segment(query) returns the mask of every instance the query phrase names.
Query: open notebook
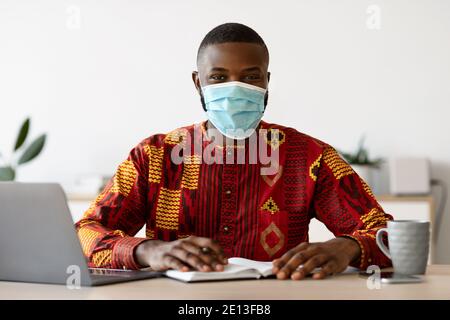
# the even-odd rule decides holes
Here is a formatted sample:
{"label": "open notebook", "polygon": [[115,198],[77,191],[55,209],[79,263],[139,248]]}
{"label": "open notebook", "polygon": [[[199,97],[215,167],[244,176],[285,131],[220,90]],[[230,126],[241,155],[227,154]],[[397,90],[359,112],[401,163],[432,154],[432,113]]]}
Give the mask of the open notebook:
{"label": "open notebook", "polygon": [[272,275],[272,262],[265,262],[236,257],[228,259],[228,264],[224,267],[224,271],[216,271],[206,272],[192,271],[184,272],[173,270],[169,270],[165,272],[165,275],[171,278],[188,282],[220,280],[239,279],[258,279],[262,277],[267,277]]}
{"label": "open notebook", "polygon": [[[273,266],[271,261],[267,262],[253,260],[242,258],[234,257],[228,259],[229,264],[225,266],[224,271],[201,272],[197,271],[192,271],[184,272],[173,270],[169,270],[165,272],[165,276],[175,279],[187,282],[208,281],[239,279],[256,279],[268,277],[272,275],[272,268]],[[349,267],[342,273],[358,273],[359,269],[351,267]],[[317,268],[312,271],[317,272],[321,268]]]}

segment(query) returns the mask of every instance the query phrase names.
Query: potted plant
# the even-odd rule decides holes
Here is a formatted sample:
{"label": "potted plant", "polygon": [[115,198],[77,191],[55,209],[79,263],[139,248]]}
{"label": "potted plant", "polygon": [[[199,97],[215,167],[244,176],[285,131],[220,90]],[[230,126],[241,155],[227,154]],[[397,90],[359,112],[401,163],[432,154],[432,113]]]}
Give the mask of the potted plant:
{"label": "potted plant", "polygon": [[373,186],[373,171],[379,167],[383,160],[382,158],[371,159],[369,156],[369,153],[366,147],[364,146],[365,136],[362,136],[359,142],[358,147],[354,153],[349,153],[338,151],[342,156],[351,166],[354,170],[369,186]]}
{"label": "potted plant", "polygon": [[25,144],[28,136],[31,121],[28,117],[23,123],[19,131],[10,160],[8,161],[5,159],[2,153],[0,153],[0,181],[14,181],[16,177],[16,173],[17,167],[29,162],[36,158],[41,152],[44,147],[46,139],[46,134],[41,135],[29,144]]}

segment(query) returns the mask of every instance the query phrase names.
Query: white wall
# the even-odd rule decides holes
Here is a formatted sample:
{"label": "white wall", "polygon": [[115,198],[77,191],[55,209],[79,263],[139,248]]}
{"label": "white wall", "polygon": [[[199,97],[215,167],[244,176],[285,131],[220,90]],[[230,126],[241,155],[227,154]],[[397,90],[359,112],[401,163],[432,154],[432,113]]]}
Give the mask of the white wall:
{"label": "white wall", "polygon": [[[191,80],[191,71],[195,69],[195,59],[197,47],[205,33],[218,24],[230,21],[242,22],[256,29],[265,39],[271,54],[270,102],[264,120],[292,126],[343,149],[353,148],[362,133],[366,132],[373,156],[428,156],[432,162],[432,175],[450,182],[450,1],[441,0],[383,1],[348,0],[282,1],[182,1],[100,1],[0,0],[0,150],[4,152],[11,148],[19,124],[28,114],[33,118],[33,135],[46,131],[49,135],[48,144],[41,158],[19,170],[20,181],[47,181],[70,182],[79,176],[93,173],[110,174],[133,146],[145,136],[202,120],[204,116]],[[438,262],[450,263],[450,234],[450,214],[447,210],[438,250]],[[376,3],[381,9],[381,30],[371,30],[366,27],[367,7]],[[71,19],[74,8],[81,11],[80,29],[75,28]]]}

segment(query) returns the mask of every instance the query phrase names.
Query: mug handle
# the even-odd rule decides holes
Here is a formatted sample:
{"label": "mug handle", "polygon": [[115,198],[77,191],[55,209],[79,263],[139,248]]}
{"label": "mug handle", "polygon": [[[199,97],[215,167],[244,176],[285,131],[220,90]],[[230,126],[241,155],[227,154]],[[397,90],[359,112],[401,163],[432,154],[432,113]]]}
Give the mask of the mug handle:
{"label": "mug handle", "polygon": [[387,228],[382,228],[378,230],[376,236],[376,242],[378,246],[383,253],[385,255],[390,259],[391,259],[391,255],[388,248],[385,245],[382,240],[383,234],[386,233],[387,233]]}

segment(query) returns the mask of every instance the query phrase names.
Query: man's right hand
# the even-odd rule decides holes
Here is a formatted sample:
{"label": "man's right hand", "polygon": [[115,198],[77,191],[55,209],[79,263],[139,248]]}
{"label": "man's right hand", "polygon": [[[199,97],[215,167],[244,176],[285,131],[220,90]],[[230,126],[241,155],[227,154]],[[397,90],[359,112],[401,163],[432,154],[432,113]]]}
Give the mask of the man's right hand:
{"label": "man's right hand", "polygon": [[192,270],[201,271],[223,271],[225,265],[228,263],[221,247],[216,241],[208,238],[192,236],[184,239],[168,242],[156,240],[151,240],[145,241],[138,245],[135,251],[135,256],[136,260],[141,267],[150,267],[156,271],[161,271],[169,269],[173,269],[181,271],[188,271]]}

